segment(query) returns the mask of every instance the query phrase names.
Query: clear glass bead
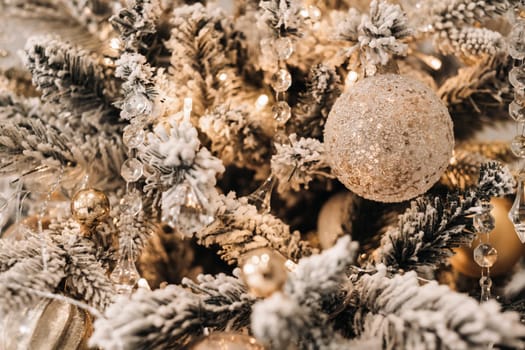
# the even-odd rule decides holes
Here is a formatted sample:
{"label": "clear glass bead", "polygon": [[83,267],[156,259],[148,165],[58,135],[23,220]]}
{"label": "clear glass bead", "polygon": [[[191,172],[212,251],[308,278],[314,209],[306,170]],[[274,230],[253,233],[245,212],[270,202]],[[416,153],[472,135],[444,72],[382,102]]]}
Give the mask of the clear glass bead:
{"label": "clear glass bead", "polygon": [[511,150],[516,156],[521,158],[525,158],[525,136],[521,135],[516,135],[518,136],[515,136],[510,145]]}
{"label": "clear glass bead", "polygon": [[128,182],[134,182],[141,178],[143,174],[143,165],[138,159],[134,158],[129,158],[122,164],[121,171],[121,176]]}
{"label": "clear glass bead", "polygon": [[121,250],[121,255],[118,260],[117,264],[114,269],[110,275],[110,280],[114,283],[117,293],[123,295],[129,295],[132,291],[140,276],[136,268],[133,258],[131,248],[131,242],[128,247]]}
{"label": "clear glass bead", "polygon": [[143,207],[142,198],[139,192],[135,190],[127,193],[124,195],[120,202],[120,208],[121,212],[125,214],[130,216],[134,216],[140,213]]}
{"label": "clear glass bead", "polygon": [[521,21],[514,25],[511,31],[508,39],[508,43],[509,53],[512,58],[520,60],[525,58],[525,25]]}
{"label": "clear glass bead", "polygon": [[284,60],[290,58],[293,53],[294,49],[292,40],[288,37],[281,37],[276,39],[273,46],[276,54],[279,59]]}
{"label": "clear glass bead", "polygon": [[511,118],[517,122],[525,122],[525,108],[519,104],[516,100],[513,100],[509,105],[509,114]]}
{"label": "clear glass bead", "polygon": [[510,70],[509,75],[509,81],[512,86],[516,89],[522,90],[525,89],[525,68],[523,67],[515,67]]}
{"label": "clear glass bead", "polygon": [[497,260],[498,255],[497,250],[490,245],[491,244],[483,243],[479,245],[474,249],[474,259],[480,267],[492,267]]}
{"label": "clear glass bead", "polygon": [[483,204],[483,208],[481,213],[475,215],[473,219],[473,225],[476,231],[477,232],[483,234],[487,234],[494,230],[495,226],[495,220],[491,213],[492,205],[488,203],[487,204]]}
{"label": "clear glass bead", "polygon": [[273,106],[272,110],[274,119],[276,120],[279,125],[285,125],[291,117],[291,108],[286,101],[279,101]]}
{"label": "clear glass bead", "polygon": [[150,114],[153,108],[153,104],[147,97],[147,96],[141,93],[135,93],[128,97],[125,101],[123,105],[123,109],[130,118],[134,117],[139,116]]}
{"label": "clear glass bead", "polygon": [[525,243],[525,194],[523,182],[523,179],[518,179],[518,185],[514,202],[508,214],[509,218],[513,224],[517,235],[522,243]]}
{"label": "clear glass bead", "polygon": [[291,85],[292,81],[292,79],[291,75],[288,70],[285,69],[281,69],[275,73],[272,78],[272,85],[273,89],[277,92],[284,92],[288,90]]}
{"label": "clear glass bead", "polygon": [[129,148],[136,148],[143,144],[145,137],[145,132],[142,126],[132,124],[125,127],[123,134],[123,143]]}

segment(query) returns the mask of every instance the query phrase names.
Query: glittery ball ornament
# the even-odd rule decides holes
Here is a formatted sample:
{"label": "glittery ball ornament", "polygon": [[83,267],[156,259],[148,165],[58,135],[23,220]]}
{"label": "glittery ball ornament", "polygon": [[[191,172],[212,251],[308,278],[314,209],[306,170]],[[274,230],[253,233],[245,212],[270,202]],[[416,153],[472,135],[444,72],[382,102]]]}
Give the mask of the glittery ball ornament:
{"label": "glittery ball ornament", "polygon": [[242,278],[244,282],[254,296],[263,298],[269,296],[275,292],[281,290],[287,279],[286,259],[278,253],[268,248],[262,248],[252,251],[241,258],[242,274]]}
{"label": "glittery ball ornament", "polygon": [[100,222],[104,220],[109,216],[110,208],[110,204],[107,195],[101,191],[94,189],[83,189],[76,193],[71,200],[71,212],[74,219],[81,225],[89,228],[95,226]]}
{"label": "glittery ball ornament", "polygon": [[192,350],[264,350],[264,347],[257,342],[255,338],[242,334],[226,332],[217,332],[205,337],[189,347]]}
{"label": "glittery ball ornament", "polygon": [[454,143],[453,125],[447,109],[431,89],[424,84],[410,77],[393,74],[382,74],[365,78],[354,85],[351,90],[341,95],[335,103],[328,117],[324,132],[326,152],[333,172],[348,189],[365,198],[381,202],[399,202],[410,199],[427,191],[440,177],[446,168],[452,155]]}

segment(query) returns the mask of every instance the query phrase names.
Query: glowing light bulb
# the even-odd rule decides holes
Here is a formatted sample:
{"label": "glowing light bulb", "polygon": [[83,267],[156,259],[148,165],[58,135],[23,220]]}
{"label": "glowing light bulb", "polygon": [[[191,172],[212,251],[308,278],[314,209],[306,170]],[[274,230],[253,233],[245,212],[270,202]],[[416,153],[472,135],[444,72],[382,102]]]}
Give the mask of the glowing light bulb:
{"label": "glowing light bulb", "polygon": [[120,39],[116,38],[112,38],[111,40],[110,38],[110,46],[111,48],[116,50],[121,48],[121,43]]}
{"label": "glowing light bulb", "polygon": [[268,96],[264,94],[261,94],[257,99],[255,103],[256,110],[259,111],[261,110],[268,104],[269,100]]}

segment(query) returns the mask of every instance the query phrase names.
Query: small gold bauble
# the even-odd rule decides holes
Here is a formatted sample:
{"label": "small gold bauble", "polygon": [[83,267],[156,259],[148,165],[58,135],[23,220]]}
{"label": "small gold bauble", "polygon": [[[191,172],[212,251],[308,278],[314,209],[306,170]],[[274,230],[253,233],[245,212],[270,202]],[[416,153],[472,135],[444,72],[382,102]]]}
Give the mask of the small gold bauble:
{"label": "small gold bauble", "polygon": [[264,350],[264,347],[258,343],[256,339],[247,335],[227,332],[217,332],[205,337],[201,340],[190,346],[190,350],[219,350],[217,349],[226,350]]}
{"label": "small gold bauble", "polygon": [[[494,276],[503,275],[509,273],[525,251],[525,247],[520,241],[514,231],[513,223],[508,219],[508,213],[512,205],[511,200],[504,198],[494,198],[490,201],[494,208],[491,212],[495,219],[495,228],[490,234],[490,244],[498,251],[498,259],[494,265],[490,268],[490,273]],[[455,255],[450,258],[450,262],[453,268],[464,275],[477,278],[481,276],[481,269],[474,260],[473,255],[473,247],[475,247],[480,243],[477,238],[470,247],[463,247],[455,249]]]}
{"label": "small gold bauble", "polygon": [[267,297],[277,291],[281,290],[287,279],[286,259],[281,255],[270,249],[266,248],[259,248],[247,254],[241,259],[242,273],[242,278],[244,282],[249,289],[251,293],[257,297]]}
{"label": "small gold bauble", "polygon": [[110,206],[108,198],[103,192],[95,189],[84,189],[76,193],[73,197],[71,203],[71,212],[74,219],[82,226],[91,227],[106,219],[109,215],[110,210]]}

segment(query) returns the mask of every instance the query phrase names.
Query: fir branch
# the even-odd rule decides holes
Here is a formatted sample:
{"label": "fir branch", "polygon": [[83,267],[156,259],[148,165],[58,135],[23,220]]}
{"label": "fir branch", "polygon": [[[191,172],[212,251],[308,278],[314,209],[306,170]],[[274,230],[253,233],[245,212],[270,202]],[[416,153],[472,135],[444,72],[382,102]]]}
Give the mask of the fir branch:
{"label": "fir branch", "polygon": [[352,323],[353,327],[362,338],[381,338],[386,349],[480,349],[489,346],[519,348],[524,346],[522,339],[525,335],[525,328],[519,321],[519,314],[510,312],[501,312],[499,304],[493,300],[480,304],[466,295],[454,292],[444,285],[439,285],[434,280],[421,286],[415,272],[409,272],[403,275],[399,274],[391,278],[387,278],[387,268],[379,264],[378,272],[372,275],[366,274],[358,279],[356,283],[348,283],[349,301],[354,314]]}
{"label": "fir branch", "polygon": [[231,264],[235,264],[241,256],[252,250],[264,247],[270,247],[278,251],[288,258],[294,260],[307,256],[315,252],[307,242],[301,240],[298,232],[290,232],[290,228],[279,219],[270,214],[259,214],[254,206],[248,204],[246,198],[235,198],[235,193],[231,192],[227,196],[221,195],[219,199],[220,204],[216,213],[216,220],[210,225],[197,234],[197,238],[200,244],[207,246],[218,245],[220,248],[219,253],[224,260]]}
{"label": "fir branch", "polygon": [[121,217],[117,222],[116,227],[118,231],[125,234],[119,235],[119,247],[127,247],[129,244],[129,240],[131,240],[132,244],[130,248],[132,253],[133,260],[136,261],[152,236],[154,235],[158,228],[156,224],[150,220],[142,210],[141,213],[133,217],[131,222]]}
{"label": "fir branch", "polygon": [[262,13],[261,17],[261,21],[265,23],[275,37],[297,36],[301,36],[302,19],[300,15],[300,3],[296,0],[271,0],[267,1],[261,1],[259,4]]}
{"label": "fir branch", "polygon": [[411,203],[411,207],[406,210],[404,214],[400,215],[397,227],[390,229],[382,239],[382,246],[376,250],[375,261],[396,269],[411,270],[420,268],[425,266],[436,267],[452,255],[452,248],[468,244],[473,239],[474,233],[471,216],[478,212],[482,200],[487,200],[492,196],[502,196],[512,192],[514,181],[509,171],[496,162],[489,162],[481,166],[477,188],[468,190],[460,195],[450,193],[444,201],[440,198],[420,197]]}
{"label": "fir branch", "polygon": [[437,40],[437,48],[444,54],[455,54],[466,57],[473,57],[485,55],[493,56],[502,53],[505,47],[504,37],[498,32],[485,28],[463,27],[461,28],[452,28],[445,32],[440,32],[439,40]]}
{"label": "fir branch", "polygon": [[162,124],[158,124],[152,133],[148,133],[148,143],[139,148],[139,157],[144,163],[149,164],[153,171],[148,175],[147,184],[144,189],[150,196],[156,192],[162,193],[162,205],[163,215],[169,216],[172,210],[183,205],[185,193],[180,192],[184,189],[181,184],[188,187],[195,195],[202,206],[204,212],[212,214],[215,210],[214,204],[217,193],[215,187],[217,174],[224,172],[224,168],[220,160],[214,157],[205,147],[201,148],[196,129],[186,119],[180,122],[172,118],[168,127]]}
{"label": "fir branch", "polygon": [[438,31],[448,30],[454,28],[459,28],[466,24],[470,25],[484,21],[490,18],[503,15],[513,6],[520,1],[517,0],[444,0],[446,1],[434,2],[431,3],[431,12],[433,16],[433,27]]}
{"label": "fir branch", "polygon": [[252,120],[250,113],[247,106],[231,107],[225,104],[223,104],[199,118],[199,127],[208,137],[211,141],[210,150],[220,158],[225,166],[232,165],[257,170],[262,164],[266,162],[271,152],[271,140],[264,132],[259,122]]}
{"label": "fir branch", "polygon": [[116,112],[110,105],[114,95],[114,89],[110,84],[111,80],[106,76],[102,68],[83,51],[70,45],[49,37],[33,37],[26,44],[25,64],[33,75],[33,82],[42,92],[42,97],[45,101],[56,104],[60,104],[63,109],[67,109],[77,117],[81,116],[83,122],[90,124],[98,129],[102,129],[100,124],[109,121],[115,121]]}
{"label": "fir branch", "polygon": [[456,139],[465,139],[485,126],[491,125],[500,120],[508,119],[507,107],[513,97],[507,78],[508,72],[511,67],[511,63],[505,55],[497,55],[493,57],[484,57],[473,65],[459,69],[458,74],[446,80],[439,88],[438,95],[447,105],[454,123],[454,131]]}
{"label": "fir branch", "polygon": [[[128,2],[128,7],[123,8],[115,15],[110,18],[110,22],[118,33],[120,33],[121,40],[126,51],[138,53],[148,56],[148,52],[157,44],[158,39],[155,35],[157,31],[157,22],[161,14],[161,8],[159,0],[133,0]],[[153,52],[158,53],[158,49]]]}
{"label": "fir branch", "polygon": [[[35,303],[40,299],[27,289],[36,289],[40,291],[45,291],[54,292],[65,275],[66,262],[62,257],[63,252],[50,247],[47,251],[47,269],[44,268],[42,256],[39,250],[37,255],[26,256],[8,269],[0,274],[0,315],[15,311],[27,306]],[[39,245],[40,241],[31,242],[33,246]]]}
{"label": "fir branch", "polygon": [[95,244],[90,240],[77,236],[73,236],[66,244],[63,248],[67,249],[68,255],[66,270],[67,279],[66,284],[67,292],[72,295],[75,299],[84,301],[99,310],[102,311],[112,303],[115,293],[112,282],[109,279],[107,271],[103,268],[101,262],[96,259],[97,253]]}
{"label": "fir branch", "polygon": [[293,118],[290,122],[294,125],[290,128],[298,135],[304,137],[321,138],[323,134],[324,126],[327,117],[335,101],[341,92],[341,84],[339,76],[334,69],[322,64],[319,64],[311,68],[306,84],[307,90],[299,95],[298,103],[293,107]]}
{"label": "fir branch", "polygon": [[354,261],[357,254],[357,243],[353,242],[346,236],[338,241],[335,246],[320,254],[301,259],[290,275],[282,293],[275,293],[270,297],[255,304],[253,310],[251,327],[256,337],[270,347],[278,349],[285,349],[293,345],[297,346],[301,349],[336,349],[348,346],[348,342],[339,335],[328,324],[329,314],[322,308],[340,294],[342,284],[346,278],[345,272]]}
{"label": "fir branch", "polygon": [[90,342],[90,346],[98,346],[107,350],[126,348],[147,349],[182,349],[195,337],[201,335],[204,327],[220,330],[224,330],[227,324],[232,331],[249,325],[249,316],[254,299],[248,295],[245,288],[237,278],[220,274],[215,277],[207,275],[199,275],[197,284],[186,279],[182,282],[187,289],[174,285],[170,285],[165,288],[152,291],[138,291],[129,298],[122,298],[108,308],[105,314],[106,318],[97,319],[94,324],[94,332]]}
{"label": "fir branch", "polygon": [[7,174],[15,174],[19,175],[21,171],[23,176],[30,174],[36,170],[50,169],[55,171],[59,168],[75,165],[77,160],[71,150],[70,145],[66,136],[67,134],[57,128],[45,125],[38,119],[34,120],[29,119],[27,120],[20,119],[19,123],[14,120],[6,123],[0,126],[0,154],[2,154],[2,161],[0,165],[0,172]]}
{"label": "fir branch", "polygon": [[359,13],[353,9],[349,11],[347,19],[341,23],[337,30],[337,38],[341,40],[348,41],[354,45],[348,51],[349,55],[358,47],[363,53],[362,60],[364,67],[380,65],[386,65],[391,55],[405,55],[408,47],[401,40],[413,35],[408,26],[408,20],[406,15],[399,6],[382,1],[373,0],[370,4],[370,8],[369,15],[363,15],[358,19]]}
{"label": "fir branch", "polygon": [[173,27],[170,39],[165,43],[172,53],[169,72],[174,83],[177,87],[176,95],[180,101],[187,97],[192,97],[194,115],[199,116],[219,105],[227,101],[233,105],[240,104],[245,99],[245,95],[237,96],[243,89],[243,83],[236,68],[237,62],[237,34],[233,28],[233,24],[220,9],[214,9],[197,3],[191,6],[183,6],[174,10],[172,20]]}
{"label": "fir branch", "polygon": [[324,145],[316,139],[310,138],[303,138],[297,139],[297,135],[291,134],[289,137],[290,141],[290,145],[282,144],[276,144],[276,154],[273,155],[271,161],[272,173],[279,179],[278,191],[282,193],[290,189],[295,191],[299,191],[303,185],[307,189],[309,183],[316,178],[333,178],[329,170],[329,166],[326,159]]}

